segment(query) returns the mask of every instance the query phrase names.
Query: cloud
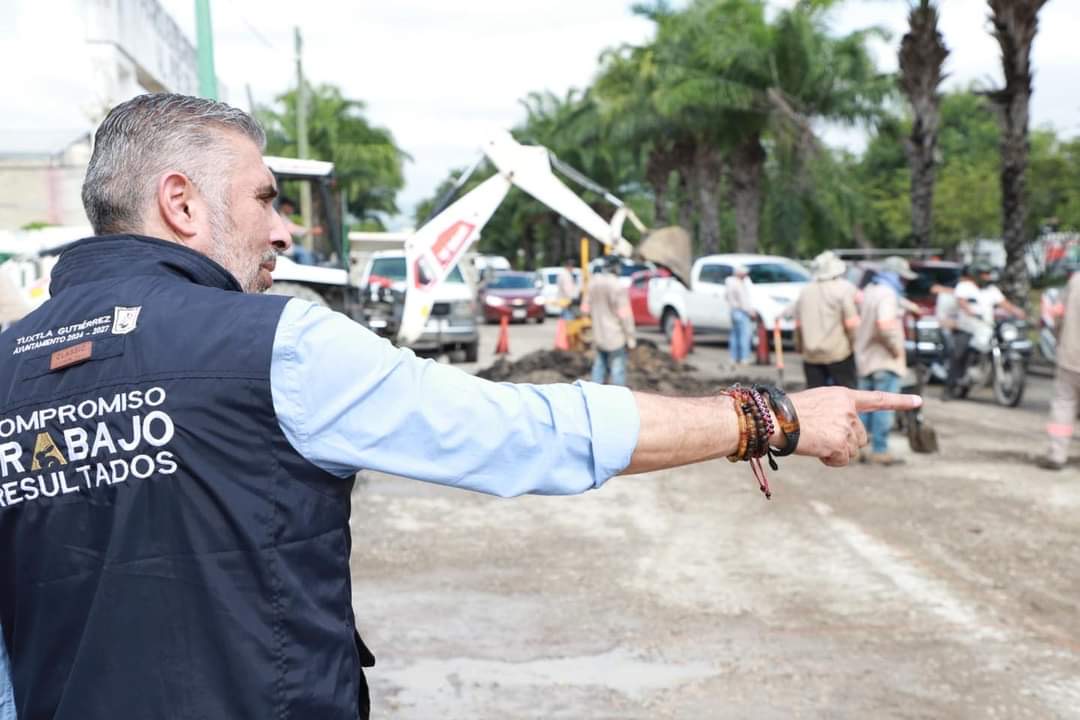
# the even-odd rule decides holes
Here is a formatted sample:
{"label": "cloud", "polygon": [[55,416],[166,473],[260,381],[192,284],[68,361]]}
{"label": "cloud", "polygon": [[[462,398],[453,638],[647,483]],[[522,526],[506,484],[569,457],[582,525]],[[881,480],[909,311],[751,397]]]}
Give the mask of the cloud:
{"label": "cloud", "polygon": [[[293,26],[302,26],[305,70],[310,81],[337,84],[348,96],[366,101],[370,120],[390,128],[414,161],[406,167],[407,185],[398,202],[408,215],[417,201],[431,193],[451,167],[470,164],[480,143],[496,128],[510,127],[523,117],[519,101],[531,91],[550,90],[558,94],[591,82],[601,50],[624,43],[641,43],[651,35],[651,23],[631,14],[629,0],[397,0],[389,2],[345,0],[222,0],[212,3],[217,69],[231,103],[246,107],[248,88],[256,101],[265,103],[295,85]],[[0,55],[8,67],[30,67],[31,71],[10,73],[0,140],[21,129],[34,132],[85,128],[95,104],[89,70],[70,49],[85,41],[83,18],[87,0],[15,0],[14,21],[0,25]],[[1080,46],[1071,35],[1080,24],[1080,1],[1047,3],[1034,46],[1035,90],[1032,103],[1032,126],[1048,124],[1069,135],[1080,133],[1080,101],[1075,96],[1075,68],[1080,66]],[[1001,82],[998,46],[989,31],[985,0],[943,0],[942,29],[950,49],[947,87],[964,87],[976,81],[986,87]],[[875,54],[884,70],[896,68],[896,47],[906,27],[906,4],[897,0],[850,0],[833,13],[833,26],[839,33],[878,24],[893,33],[890,42],[875,44]],[[192,0],[159,0],[190,39],[196,35]],[[846,144],[859,147],[858,134],[829,132]],[[789,5],[795,0],[776,1],[773,8]]]}

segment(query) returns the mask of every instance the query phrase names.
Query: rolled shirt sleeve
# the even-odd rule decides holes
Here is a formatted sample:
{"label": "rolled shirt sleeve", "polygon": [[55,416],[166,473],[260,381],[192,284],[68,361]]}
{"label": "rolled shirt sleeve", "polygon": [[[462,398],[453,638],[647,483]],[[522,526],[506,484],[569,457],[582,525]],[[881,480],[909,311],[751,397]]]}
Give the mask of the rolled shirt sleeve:
{"label": "rolled shirt sleeve", "polygon": [[587,383],[540,385],[493,383],[400,349],[342,315],[297,299],[288,302],[277,325],[271,368],[271,387],[277,419],[288,440],[307,460],[330,473],[344,477],[364,468],[501,496],[526,494],[574,494],[595,488],[627,466],[636,445],[640,424],[636,403],[628,389]]}

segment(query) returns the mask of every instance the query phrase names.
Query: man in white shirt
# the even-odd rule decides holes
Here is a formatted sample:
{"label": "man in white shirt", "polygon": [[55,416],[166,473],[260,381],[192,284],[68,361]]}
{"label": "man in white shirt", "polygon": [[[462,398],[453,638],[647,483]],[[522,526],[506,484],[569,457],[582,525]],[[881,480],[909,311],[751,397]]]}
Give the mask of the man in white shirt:
{"label": "man in white shirt", "polygon": [[574,265],[572,258],[567,258],[564,263],[564,267],[559,272],[557,280],[557,297],[561,310],[561,318],[568,320],[573,319],[574,315],[572,308],[573,303],[579,299],[580,291],[577,281],[573,273]]}
{"label": "man in white shirt", "polygon": [[969,269],[965,269],[954,291],[957,313],[953,352],[943,398],[949,399],[966,370],[971,351],[982,352],[988,348],[994,331],[995,313],[999,309],[1022,320],[1026,315],[1024,310],[1007,300],[1002,292],[993,282],[993,269],[985,265],[975,265]]}
{"label": "man in white shirt", "polygon": [[753,329],[753,322],[757,315],[752,302],[752,291],[753,283],[745,266],[738,266],[733,275],[725,279],[725,297],[731,313],[731,325],[729,341],[732,362],[737,365],[751,363],[751,352],[750,348]]}

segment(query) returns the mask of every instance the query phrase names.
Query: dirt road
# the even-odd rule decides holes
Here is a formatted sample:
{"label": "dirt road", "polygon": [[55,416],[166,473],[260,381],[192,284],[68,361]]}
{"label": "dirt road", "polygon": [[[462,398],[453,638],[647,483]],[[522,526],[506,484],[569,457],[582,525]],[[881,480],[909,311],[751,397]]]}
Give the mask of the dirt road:
{"label": "dirt road", "polygon": [[[1045,404],[1009,411],[984,402],[940,403],[931,399],[926,412],[941,436],[942,455],[912,456],[898,435],[893,444],[909,461],[901,467],[831,470],[801,458],[785,463],[773,479],[774,499],[765,502],[746,468],[721,461],[690,468],[612,480],[601,490],[579,497],[500,500],[377,474],[364,476],[354,496],[354,595],[359,625],[380,661],[369,673],[377,716],[407,718],[1080,718],[1080,464],[1056,474],[1032,468],[1025,455],[1042,448]],[[546,346],[552,327],[516,328],[511,347]],[[1044,394],[1046,380],[1036,379],[1031,398]]]}

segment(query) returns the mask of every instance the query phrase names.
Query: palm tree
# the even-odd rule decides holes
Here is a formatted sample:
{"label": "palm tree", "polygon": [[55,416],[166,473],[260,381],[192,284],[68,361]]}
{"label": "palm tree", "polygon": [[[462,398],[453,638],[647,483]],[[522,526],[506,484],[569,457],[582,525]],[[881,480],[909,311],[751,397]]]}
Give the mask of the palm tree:
{"label": "palm tree", "polygon": [[[667,117],[658,110],[655,97],[660,79],[655,49],[651,44],[640,47],[626,45],[606,51],[600,58],[601,67],[591,90],[609,130],[611,140],[623,147],[641,148],[639,161],[644,181],[652,192],[653,204],[653,225],[669,224],[671,213],[671,181],[673,173],[678,173],[680,182],[686,182],[690,175],[695,151],[693,138],[676,118]],[[679,209],[680,222],[689,232],[693,214],[692,199],[688,193]]]}
{"label": "palm tree", "polygon": [[[365,106],[362,101],[345,98],[337,86],[323,84],[309,89],[309,108],[308,127],[311,158],[335,162],[336,181],[344,193],[348,210],[358,221],[381,225],[383,217],[397,214],[396,194],[404,185],[403,164],[410,158],[397,144],[390,130],[371,124],[365,116]],[[296,90],[291,90],[277,97],[275,107],[259,107],[255,114],[266,129],[268,154],[297,157],[297,143],[295,138],[297,99]]]}
{"label": "palm tree", "polygon": [[1002,284],[1003,290],[1013,302],[1026,307],[1030,285],[1025,260],[1028,239],[1025,233],[1026,215],[1025,178],[1029,153],[1028,134],[1030,97],[1032,93],[1031,49],[1038,25],[1038,13],[1047,0],[988,0],[994,35],[1001,49],[1005,87],[986,93],[997,108],[1002,129],[1001,142],[1001,171],[1003,238],[1007,255],[1007,262]]}
{"label": "palm tree", "polygon": [[917,244],[924,249],[931,247],[933,197],[935,178],[935,158],[940,118],[939,110],[940,100],[938,88],[944,77],[942,67],[949,52],[938,29],[938,9],[931,0],[919,0],[918,4],[911,4],[909,12],[909,31],[903,36],[899,50],[900,86],[912,107],[913,119],[911,134],[906,143],[906,149],[911,170],[910,189],[912,233]]}
{"label": "palm tree", "polygon": [[[664,76],[656,97],[661,112],[682,118],[695,130],[700,143],[715,148],[725,158],[723,163],[712,162],[702,177],[725,170],[735,216],[737,250],[756,253],[758,247],[768,145],[781,139],[803,155],[823,152],[812,130],[812,121],[821,118],[850,124],[876,117],[889,86],[884,75],[878,73],[865,44],[874,30],[860,31],[839,38],[829,35],[824,13],[837,2],[833,0],[802,0],[769,23],[764,0],[694,0],[683,12],[659,14],[656,45]],[[788,228],[786,232],[797,234],[799,228]]]}

